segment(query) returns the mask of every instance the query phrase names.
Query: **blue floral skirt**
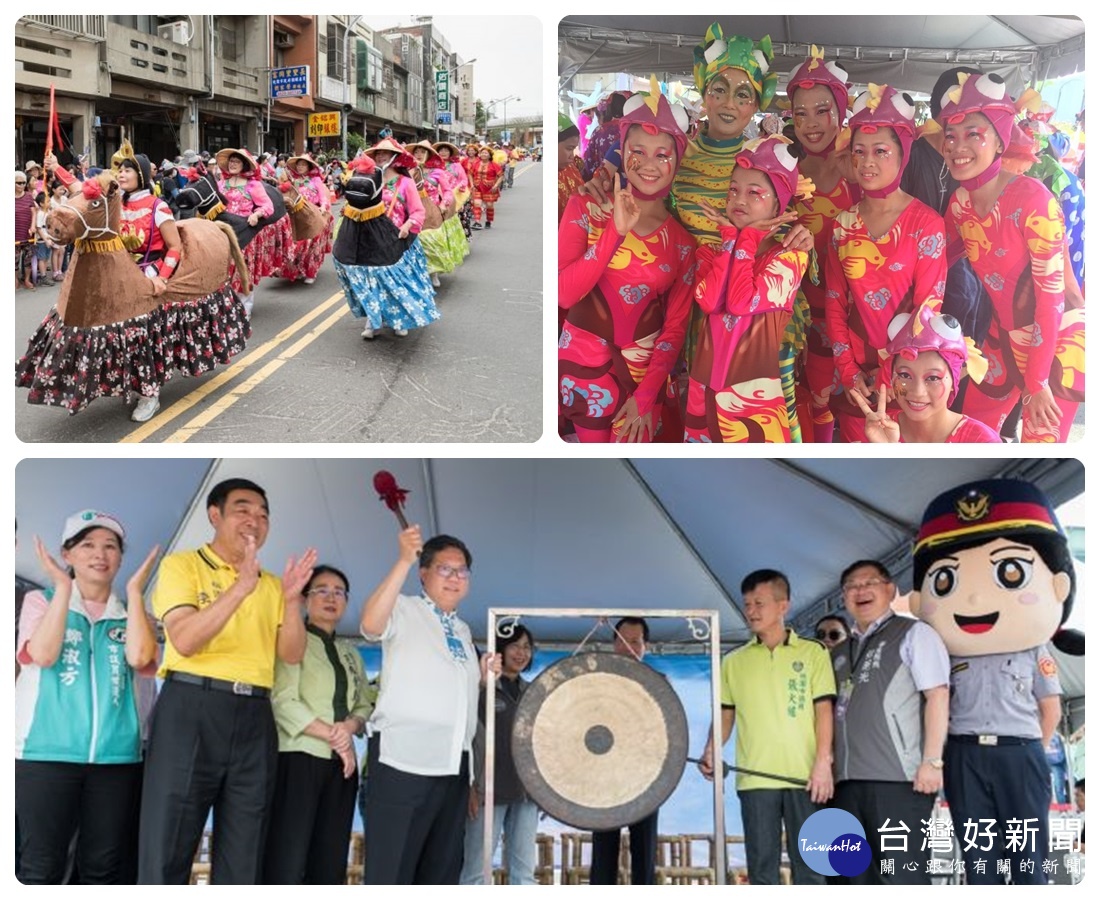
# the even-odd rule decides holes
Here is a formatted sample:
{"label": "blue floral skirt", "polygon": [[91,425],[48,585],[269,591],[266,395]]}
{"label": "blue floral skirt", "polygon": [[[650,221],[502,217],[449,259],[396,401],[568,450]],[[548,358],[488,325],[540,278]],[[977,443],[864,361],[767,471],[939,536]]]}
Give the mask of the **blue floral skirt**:
{"label": "blue floral skirt", "polygon": [[395,264],[388,266],[358,266],[344,264],[334,257],[336,272],[351,311],[356,318],[366,317],[372,329],[387,327],[409,330],[426,326],[440,317],[434,301],[434,290],[431,284],[424,252],[418,239],[413,241],[407,250]]}

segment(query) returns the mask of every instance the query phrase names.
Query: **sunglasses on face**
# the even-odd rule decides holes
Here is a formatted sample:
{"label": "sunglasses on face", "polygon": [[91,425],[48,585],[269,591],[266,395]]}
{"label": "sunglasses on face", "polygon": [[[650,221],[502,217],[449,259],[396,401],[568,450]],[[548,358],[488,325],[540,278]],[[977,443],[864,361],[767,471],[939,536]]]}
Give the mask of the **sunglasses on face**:
{"label": "sunglasses on face", "polygon": [[818,640],[832,640],[839,641],[845,637],[845,633],[839,629],[826,630],[820,629],[815,632]]}

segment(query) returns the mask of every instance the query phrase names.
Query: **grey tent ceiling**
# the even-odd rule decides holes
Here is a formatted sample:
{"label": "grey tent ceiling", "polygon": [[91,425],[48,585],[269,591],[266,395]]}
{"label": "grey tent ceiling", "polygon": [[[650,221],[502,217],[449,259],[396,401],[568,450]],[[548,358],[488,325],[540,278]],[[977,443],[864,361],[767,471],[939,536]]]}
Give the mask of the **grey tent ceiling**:
{"label": "grey tent ceiling", "polygon": [[565,17],[559,25],[559,75],[564,81],[579,73],[625,72],[646,77],[652,72],[663,78],[691,80],[693,49],[713,21],[719,21],[725,33],[771,38],[777,56],[773,64],[783,87],[786,75],[807,57],[811,43],[825,48],[827,59],[835,59],[847,70],[852,83],[887,83],[908,90],[928,92],[943,69],[964,63],[1004,75],[1013,94],[1037,79],[1052,78],[1084,70],[1084,23],[1074,16],[1020,16],[961,15],[955,16],[856,15],[594,16],[582,15]]}
{"label": "grey tent ceiling", "polygon": [[[1030,477],[1059,504],[1084,491],[1084,469],[1076,460],[1015,460],[1001,459],[820,460],[464,460],[460,459],[298,460],[233,459],[213,460],[23,460],[16,469],[16,507],[19,529],[15,574],[38,582],[42,577],[31,537],[38,533],[56,553],[63,518],[81,508],[99,508],[117,515],[128,528],[129,544],[119,586],[157,542],[167,550],[195,547],[211,537],[203,500],[213,482],[240,474],[266,487],[272,511],[271,533],[261,555],[266,567],[279,574],[287,557],[310,545],[349,574],[355,598],[340,630],[354,635],[361,602],[395,559],[397,524],[370,487],[373,474],[384,467],[408,490],[407,516],[427,531],[452,533],[467,541],[474,555],[474,578],[462,612],[478,637],[485,634],[488,607],[718,609],[724,641],[740,641],[749,636],[740,613],[739,582],[752,568],[771,567],[785,571],[792,581],[794,624],[807,627],[828,604],[837,604],[837,576],[846,563],[865,556],[884,560],[907,589],[909,549],[925,505],[937,492],[973,478],[1005,475]],[[592,628],[594,620],[569,617],[528,623],[543,641],[575,642]],[[689,638],[683,620],[654,622],[656,640],[673,643]],[[408,591],[417,589],[415,574],[407,582]]]}

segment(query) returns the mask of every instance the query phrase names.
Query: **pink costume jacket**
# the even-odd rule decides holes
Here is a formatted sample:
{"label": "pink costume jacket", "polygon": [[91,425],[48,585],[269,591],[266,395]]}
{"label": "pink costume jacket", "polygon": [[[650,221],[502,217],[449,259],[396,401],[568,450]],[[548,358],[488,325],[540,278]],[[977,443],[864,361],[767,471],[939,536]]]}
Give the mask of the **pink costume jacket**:
{"label": "pink costume jacket", "polygon": [[436,204],[442,208],[454,205],[454,181],[445,168],[441,167],[424,168],[424,179],[425,185]]}
{"label": "pink costume jacket", "polygon": [[407,176],[395,173],[389,176],[384,184],[382,197],[389,217],[396,227],[400,228],[408,220],[414,222],[409,233],[418,234],[421,230],[425,217],[424,207],[414,182]]}
{"label": "pink costume jacket", "polygon": [[695,240],[671,215],[652,234],[619,236],[609,213],[590,199],[576,194],[569,201],[559,229],[559,306],[567,311],[559,342],[559,384],[562,413],[579,427],[610,433],[611,422],[628,398],[633,395],[642,416],[655,409],[684,342],[695,276]]}
{"label": "pink costume jacket", "polygon": [[452,190],[458,191],[469,190],[470,184],[464,166],[458,161],[445,163],[445,168],[447,172],[451,177],[453,184]]}
{"label": "pink costume jacket", "polygon": [[[994,392],[1005,383],[1031,394],[1049,385],[1055,395],[1083,401],[1084,373],[1084,310],[1065,310],[1064,283],[1064,224],[1058,201],[1040,181],[1020,175],[1007,185],[988,216],[982,219],[975,214],[968,191],[960,186],[949,203],[947,216],[952,226],[951,261],[965,253],[994,305],[990,337],[982,349],[990,360],[990,378],[977,390]],[[1002,364],[999,374],[994,366],[994,358]]]}
{"label": "pink costume jacket", "polygon": [[840,213],[852,207],[860,198],[860,188],[850,184],[842,177],[831,192],[816,191],[811,197],[796,201],[794,208],[799,214],[799,222],[812,233],[817,259],[818,283],[814,284],[808,275],[803,279],[802,288],[810,308],[810,321],[806,335],[806,382],[811,392],[824,405],[826,395],[832,392],[836,366],[833,357],[833,347],[826,330],[826,285],[825,266],[830,247],[835,220]]}
{"label": "pink costume jacket", "polygon": [[[930,304],[936,313],[942,305],[947,265],[947,249],[943,219],[933,210],[914,198],[887,232],[877,239],[868,232],[856,205],[837,216],[826,262],[826,327],[843,386],[851,389],[859,372],[868,373],[880,367],[878,351],[888,345],[887,326],[898,313],[910,313],[922,304]],[[862,418],[862,413],[844,397],[840,400],[841,411]]]}
{"label": "pink costume jacket", "polygon": [[271,201],[266,193],[260,180],[255,178],[247,178],[243,185],[230,186],[226,180],[219,179],[218,184],[220,191],[227,197],[227,212],[237,215],[249,216],[258,209],[266,217],[271,216],[275,210]]}
{"label": "pink costume jacket", "polygon": [[[1000,436],[995,430],[978,420],[965,415],[944,443],[950,444],[965,443],[1002,443]],[[897,414],[893,412],[893,417],[897,419]],[[904,438],[899,441],[905,443]]]}
{"label": "pink costume jacket", "polygon": [[316,174],[312,174],[306,177],[296,176],[290,179],[300,195],[304,197],[310,203],[319,207],[322,211],[331,209],[331,202],[330,193],[322,177]]}
{"label": "pink costume jacket", "polygon": [[789,442],[790,429],[779,369],[780,347],[808,261],[807,252],[786,250],[774,243],[758,256],[757,251],[766,233],[750,226],[740,230],[731,225],[720,228],[721,246],[705,245],[698,250],[699,275],[694,298],[707,317],[704,336],[696,352],[689,385],[685,435],[688,440]]}

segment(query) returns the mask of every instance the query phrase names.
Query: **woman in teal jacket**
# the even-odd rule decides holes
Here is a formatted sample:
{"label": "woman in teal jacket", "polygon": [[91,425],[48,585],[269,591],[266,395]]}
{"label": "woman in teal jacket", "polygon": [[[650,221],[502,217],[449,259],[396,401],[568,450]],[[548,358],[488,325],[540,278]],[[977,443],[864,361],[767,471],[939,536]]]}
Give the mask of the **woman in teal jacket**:
{"label": "woman in teal jacket", "polygon": [[22,669],[17,680],[15,705],[16,805],[21,841],[19,880],[29,884],[60,884],[64,878],[71,842],[77,835],[75,861],[81,884],[135,883],[141,778],[141,726],[135,690],[135,672],[154,673],[156,637],[144,609],[142,590],[160,547],[155,547],[127,584],[127,602],[121,601],[112,588],[123,557],[125,529],[112,515],[88,509],[67,518],[62,536],[61,566],[36,536],[36,555],[54,587],[26,595],[19,622],[17,653]]}

